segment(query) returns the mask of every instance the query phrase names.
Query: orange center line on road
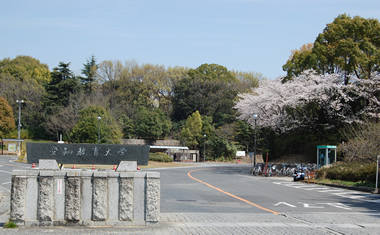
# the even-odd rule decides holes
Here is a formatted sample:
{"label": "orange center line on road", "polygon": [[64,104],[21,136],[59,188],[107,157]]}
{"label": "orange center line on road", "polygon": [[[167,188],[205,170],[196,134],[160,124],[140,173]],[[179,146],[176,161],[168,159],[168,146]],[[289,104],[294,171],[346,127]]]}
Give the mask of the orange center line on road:
{"label": "orange center line on road", "polygon": [[192,170],[188,172],[188,176],[192,179],[212,188],[227,195],[244,202],[250,205],[254,206],[258,208],[272,213],[277,215],[280,214],[280,213],[263,207],[256,204],[245,199],[232,194],[225,191],[205,182],[198,179],[192,176],[191,173],[197,171],[202,170],[206,170],[204,169],[198,169],[196,170]]}

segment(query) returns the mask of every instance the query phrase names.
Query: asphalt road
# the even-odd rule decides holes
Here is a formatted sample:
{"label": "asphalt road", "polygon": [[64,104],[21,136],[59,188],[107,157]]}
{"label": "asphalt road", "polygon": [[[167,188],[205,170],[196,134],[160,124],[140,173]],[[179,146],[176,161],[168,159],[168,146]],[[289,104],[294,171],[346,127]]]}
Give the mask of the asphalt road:
{"label": "asphalt road", "polygon": [[161,213],[185,212],[228,213],[263,213],[286,214],[319,213],[380,213],[380,195],[345,189],[298,182],[293,182],[291,177],[269,177],[253,176],[249,174],[250,165],[226,164],[211,167],[179,168],[153,169],[161,173]]}

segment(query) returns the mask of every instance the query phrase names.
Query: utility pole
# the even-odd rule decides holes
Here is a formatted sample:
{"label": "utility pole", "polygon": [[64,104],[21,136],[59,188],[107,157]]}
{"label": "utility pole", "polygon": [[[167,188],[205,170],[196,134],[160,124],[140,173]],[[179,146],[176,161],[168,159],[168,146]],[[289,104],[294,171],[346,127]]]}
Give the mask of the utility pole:
{"label": "utility pole", "polygon": [[99,116],[97,117],[98,121],[98,144],[100,144],[100,123],[101,117]]}
{"label": "utility pole", "polygon": [[207,137],[205,133],[204,136],[204,163],[205,161],[205,147],[206,137]]}
{"label": "utility pole", "polygon": [[21,116],[21,104],[25,102],[22,100],[16,100],[16,104],[17,102],[19,107],[18,120],[18,137],[17,148],[20,156],[20,134],[21,120],[20,122]]}
{"label": "utility pole", "polygon": [[256,165],[256,122],[258,118],[258,115],[257,114],[253,114],[254,124],[255,122],[254,130],[255,128],[254,137],[254,168]]}

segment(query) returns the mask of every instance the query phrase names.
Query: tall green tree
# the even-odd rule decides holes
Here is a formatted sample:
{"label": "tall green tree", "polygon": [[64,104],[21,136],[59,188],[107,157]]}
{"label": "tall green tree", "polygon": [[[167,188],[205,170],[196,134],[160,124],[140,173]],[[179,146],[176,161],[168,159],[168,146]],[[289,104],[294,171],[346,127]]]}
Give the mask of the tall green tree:
{"label": "tall green tree", "polygon": [[147,108],[153,108],[154,106],[153,101],[151,97],[151,93],[150,86],[147,84],[139,81],[124,79],[118,82],[118,88],[112,96],[114,97],[113,103],[114,103],[112,111],[117,116],[126,115],[130,118],[134,119],[133,117],[136,115],[140,106],[143,106]]}
{"label": "tall green tree", "polygon": [[235,156],[237,149],[237,148],[234,141],[234,136],[235,134],[233,128],[234,124],[226,124],[216,129],[214,133],[211,137],[207,144],[209,150],[209,155],[211,155],[212,159],[215,160],[218,158],[221,158],[225,160],[230,160]]}
{"label": "tall green tree", "polygon": [[192,149],[199,149],[199,145],[200,141],[203,136],[202,129],[203,125],[201,116],[199,112],[200,111],[196,111],[187,118],[185,125],[181,132],[181,137],[184,144]]}
{"label": "tall green tree", "polygon": [[[254,127],[251,126],[247,123],[243,121],[239,120],[235,122],[235,131],[234,129],[235,137],[235,141],[236,141],[242,145],[247,153],[253,150],[254,148],[254,141],[255,137],[254,134],[255,132]],[[257,135],[257,131],[256,129],[256,133]]]}
{"label": "tall green tree", "polygon": [[79,79],[73,74],[69,67],[71,63],[66,63],[60,62],[58,66],[54,68],[51,76],[52,80],[46,87],[47,96],[45,105],[49,107],[66,106],[68,105],[70,95],[72,94],[79,93],[81,90]]}
{"label": "tall green tree", "polygon": [[11,78],[15,80],[21,81],[34,80],[37,84],[44,85],[50,81],[50,73],[48,65],[42,63],[38,60],[32,57],[28,56],[17,56],[15,59],[6,58],[0,61],[0,74],[6,75],[10,75],[10,79]]}
{"label": "tall green tree", "polygon": [[312,54],[313,44],[311,43],[307,43],[309,44],[305,44],[298,50],[292,50],[289,58],[285,65],[282,67],[284,71],[287,71],[287,75],[283,81],[285,82],[285,81],[289,80],[293,77],[299,76],[303,71],[313,68],[315,68],[316,61],[314,59],[316,56]]}
{"label": "tall green tree", "polygon": [[[180,67],[165,69],[165,67],[160,65],[146,64],[139,65],[134,61],[127,61],[125,64],[117,63],[115,64],[119,66],[108,67],[110,72],[118,76],[114,80],[109,79],[103,83],[103,91],[107,91],[107,94],[111,108],[112,115],[118,119],[120,125],[126,125],[122,127],[124,128],[126,136],[135,135],[136,131],[131,131],[129,126],[131,122],[135,123],[140,111],[141,111],[140,107],[145,107],[149,112],[153,110],[155,114],[159,109],[168,116],[170,116],[172,109],[172,98],[174,94],[173,89],[175,82],[182,78],[185,73],[186,69]],[[103,72],[106,67],[104,63],[101,63]]]}
{"label": "tall green tree", "polygon": [[31,135],[37,138],[42,138],[44,133],[43,129],[44,117],[43,99],[45,92],[44,85],[51,81],[50,72],[48,66],[42,63],[38,60],[29,56],[18,56],[14,59],[6,58],[0,61],[0,96],[4,97],[9,103],[14,111],[14,116],[18,110],[18,105],[15,100],[24,100],[24,104],[22,108],[22,117],[23,129],[27,129]]}
{"label": "tall green tree", "polygon": [[[120,128],[117,124],[115,120],[104,108],[100,107],[95,107],[93,106],[88,108],[84,109],[80,112],[80,117],[78,123],[74,127],[71,133],[71,138],[74,143],[97,143],[100,136],[100,142],[100,143],[109,144],[119,144],[121,139],[122,135]],[[98,117],[102,118],[99,121]],[[100,135],[99,135],[99,128],[100,130]]]}
{"label": "tall green tree", "polygon": [[372,79],[372,72],[380,72],[380,43],[379,39],[380,35],[380,22],[376,19],[367,19],[357,16],[353,17],[343,14],[335,18],[334,21],[326,26],[322,33],[319,34],[314,43],[312,51],[306,50],[292,56],[283,67],[283,71],[287,71],[287,79],[291,79],[293,75],[299,75],[302,70],[313,69],[320,74],[325,74],[342,73],[345,77],[345,84],[348,84],[350,75],[354,76],[361,79]]}
{"label": "tall green tree", "polygon": [[160,110],[155,108],[156,109],[149,109],[143,106],[140,106],[134,120],[134,131],[137,137],[141,138],[152,139],[162,139],[166,137],[170,131],[171,127],[171,122],[169,118]]}
{"label": "tall green tree", "polygon": [[[379,71],[380,53],[380,43],[379,39],[380,35],[380,22],[376,19],[367,19],[357,16],[353,18],[345,14],[338,16],[332,23],[328,24],[323,33],[319,34],[314,44],[314,54],[318,54],[321,59],[319,61],[319,67],[322,72],[334,73],[335,72],[343,72],[347,75],[353,75],[359,78],[371,79],[371,72]],[[348,82],[348,77],[346,80],[346,85]]]}
{"label": "tall green tree", "polygon": [[185,119],[191,114],[196,111],[199,111],[201,115],[211,116],[217,125],[222,125],[227,122],[232,122],[235,118],[235,110],[232,109],[236,96],[240,91],[238,86],[236,86],[237,79],[224,66],[213,64],[204,64],[195,69],[190,69],[186,77],[178,81],[174,88],[173,109],[173,118],[177,121]]}
{"label": "tall green tree", "polygon": [[117,90],[121,97],[117,97],[122,101],[127,102],[135,108],[139,106],[151,107],[152,106],[159,109],[168,114],[170,114],[172,110],[172,105],[173,89],[175,82],[182,78],[185,70],[185,68],[178,67],[165,69],[165,67],[161,65],[145,64],[139,65],[134,61],[130,61],[125,63],[122,70],[119,83]]}
{"label": "tall green tree", "polygon": [[82,65],[85,67],[82,69],[82,73],[84,76],[85,77],[80,77],[80,80],[84,87],[85,92],[91,94],[93,90],[93,84],[96,78],[96,74],[97,72],[98,66],[96,62],[96,59],[94,55],[92,55],[88,60],[87,58],[87,63]]}
{"label": "tall green tree", "polygon": [[221,65],[215,64],[203,64],[198,67],[198,68],[194,69],[190,69],[188,72],[188,76],[192,78],[199,78],[203,80],[221,80],[227,82],[235,81],[236,79],[230,71],[225,67]]}

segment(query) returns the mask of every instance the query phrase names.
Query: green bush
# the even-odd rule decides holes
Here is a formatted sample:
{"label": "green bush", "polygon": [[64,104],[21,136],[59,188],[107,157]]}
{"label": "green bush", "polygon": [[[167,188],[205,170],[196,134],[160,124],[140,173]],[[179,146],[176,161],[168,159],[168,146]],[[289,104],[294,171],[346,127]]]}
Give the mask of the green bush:
{"label": "green bush", "polygon": [[149,161],[167,162],[173,162],[173,159],[169,156],[163,153],[150,153],[149,156]]}
{"label": "green bush", "polygon": [[376,164],[372,163],[350,162],[338,162],[332,165],[332,166],[320,169],[317,176],[321,179],[338,180],[356,182],[364,182],[368,181],[371,182],[375,182],[376,178]]}

